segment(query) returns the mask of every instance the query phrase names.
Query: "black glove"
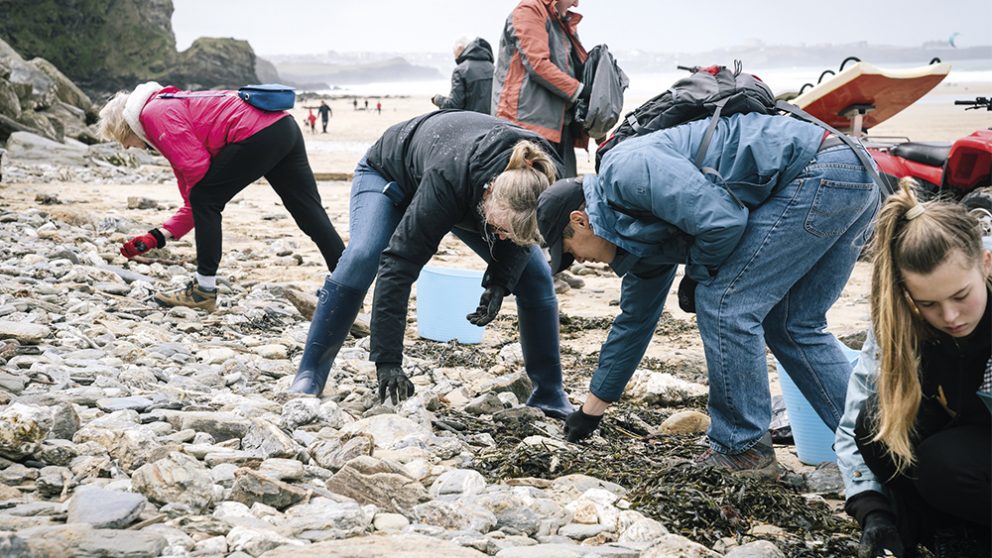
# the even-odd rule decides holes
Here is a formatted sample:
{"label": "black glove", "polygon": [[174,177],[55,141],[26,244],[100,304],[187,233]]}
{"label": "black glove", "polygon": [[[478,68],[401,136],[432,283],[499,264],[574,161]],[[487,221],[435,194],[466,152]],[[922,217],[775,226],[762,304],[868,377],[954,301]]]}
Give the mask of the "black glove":
{"label": "black glove", "polygon": [[486,288],[481,297],[479,305],[475,312],[467,315],[466,318],[472,324],[478,326],[483,326],[491,322],[497,315],[501,307],[504,298],[507,293],[506,289],[500,286],[491,286]]}
{"label": "black glove", "polygon": [[378,389],[380,404],[385,402],[387,391],[388,391],[391,401],[395,406],[401,400],[405,399],[414,394],[414,385],[410,381],[403,371],[401,366],[397,364],[377,364],[377,373]]}
{"label": "black glove", "polygon": [[581,90],[579,94],[578,100],[583,100],[588,102],[590,98],[591,94],[591,86],[588,84],[583,84]]}
{"label": "black glove", "polygon": [[565,420],[564,430],[567,441],[574,443],[590,436],[596,429],[599,425],[602,419],[602,415],[596,416],[585,414],[580,407],[579,409],[569,415]]}
{"label": "black glove", "polygon": [[873,558],[893,556],[898,557],[904,556],[904,550],[898,530],[891,514],[876,510],[865,517],[862,536],[860,540],[858,554],[859,558]]}
{"label": "black glove", "polygon": [[695,298],[695,293],[698,282],[685,274],[680,282],[678,289],[678,303],[680,308],[685,312],[692,313],[696,313]]}

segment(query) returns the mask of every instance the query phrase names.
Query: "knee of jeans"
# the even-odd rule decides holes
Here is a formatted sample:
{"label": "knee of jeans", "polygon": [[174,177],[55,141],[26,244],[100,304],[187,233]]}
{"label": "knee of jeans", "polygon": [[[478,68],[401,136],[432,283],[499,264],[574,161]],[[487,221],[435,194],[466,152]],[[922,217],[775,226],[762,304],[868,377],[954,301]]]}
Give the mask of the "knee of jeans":
{"label": "knee of jeans", "polygon": [[358,244],[348,244],[345,249],[332,276],[335,281],[344,285],[357,289],[367,289],[375,278],[378,268],[381,252]]}

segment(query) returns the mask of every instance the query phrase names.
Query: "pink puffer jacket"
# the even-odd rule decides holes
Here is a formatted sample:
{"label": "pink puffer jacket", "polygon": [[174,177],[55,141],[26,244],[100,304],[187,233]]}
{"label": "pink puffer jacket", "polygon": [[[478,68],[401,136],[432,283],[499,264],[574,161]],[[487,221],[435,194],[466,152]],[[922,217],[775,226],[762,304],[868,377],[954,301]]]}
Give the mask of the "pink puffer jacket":
{"label": "pink puffer jacket", "polygon": [[[242,141],[290,114],[284,112],[268,112],[257,109],[240,99],[235,92],[216,91],[202,92],[186,92],[169,85],[150,96],[140,113],[140,121],[148,142],[168,160],[173,168],[184,204],[162,227],[178,239],[188,233],[194,225],[189,199],[189,192],[206,174],[213,159],[225,145]],[[192,96],[177,98],[158,98],[161,93],[174,93]],[[230,93],[226,96],[218,96],[222,93]]]}

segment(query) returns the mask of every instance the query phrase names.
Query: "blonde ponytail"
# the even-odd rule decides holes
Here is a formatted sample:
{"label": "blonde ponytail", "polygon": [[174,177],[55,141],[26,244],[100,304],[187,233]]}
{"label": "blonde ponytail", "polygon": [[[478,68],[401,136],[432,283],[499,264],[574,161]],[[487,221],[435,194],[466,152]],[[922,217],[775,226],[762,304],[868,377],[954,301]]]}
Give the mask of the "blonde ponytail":
{"label": "blonde ponytail", "polygon": [[516,244],[524,246],[540,242],[540,237],[536,214],[538,196],[556,180],[556,168],[552,158],[536,144],[527,140],[521,140],[514,145],[506,169],[494,179],[489,188],[489,193],[482,203],[482,213],[488,223],[498,225],[507,238]]}
{"label": "blonde ponytail", "polygon": [[875,434],[873,440],[883,442],[899,473],[916,462],[912,444],[915,422],[921,399],[919,343],[932,332],[903,286],[903,271],[922,274],[930,273],[946,260],[955,249],[960,250],[968,261],[981,261],[982,247],[978,223],[960,204],[938,201],[920,202],[915,193],[916,182],[910,178],[902,178],[899,183],[901,189],[887,199],[878,216],[872,250],[874,257],[870,303],[874,331],[881,355],[877,385],[878,409],[872,427]]}

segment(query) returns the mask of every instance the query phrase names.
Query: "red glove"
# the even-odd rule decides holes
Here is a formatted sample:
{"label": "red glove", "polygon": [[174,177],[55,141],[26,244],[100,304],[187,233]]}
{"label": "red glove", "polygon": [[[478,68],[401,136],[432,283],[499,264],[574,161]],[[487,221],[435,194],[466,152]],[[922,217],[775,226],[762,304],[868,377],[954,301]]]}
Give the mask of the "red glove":
{"label": "red glove", "polygon": [[129,259],[153,249],[164,247],[165,243],[164,235],[158,229],[154,229],[145,234],[134,237],[123,244],[120,250],[121,255]]}

